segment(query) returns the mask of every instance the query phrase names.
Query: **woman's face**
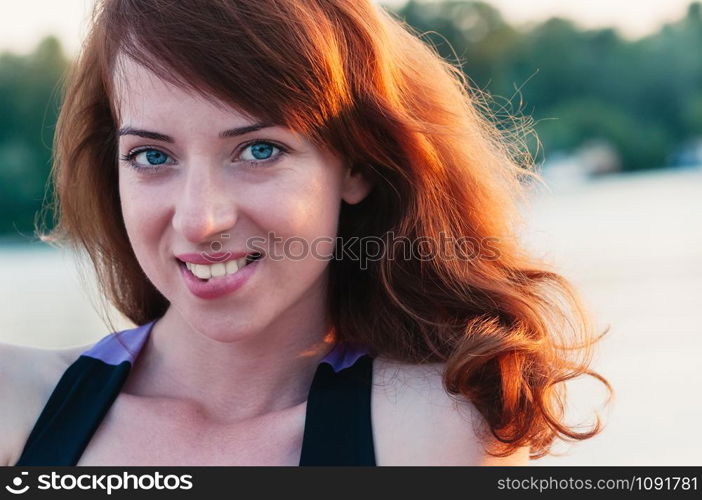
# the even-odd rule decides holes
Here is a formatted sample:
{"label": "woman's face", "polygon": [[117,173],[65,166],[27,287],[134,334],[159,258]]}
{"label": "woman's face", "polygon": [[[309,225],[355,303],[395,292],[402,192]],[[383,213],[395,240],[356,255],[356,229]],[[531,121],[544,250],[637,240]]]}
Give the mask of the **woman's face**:
{"label": "woman's face", "polygon": [[[254,125],[259,122],[224,104],[218,105],[176,87],[127,58],[120,58],[120,70],[115,76],[119,110],[119,190],[123,218],[133,250],[145,274],[187,323],[206,335],[224,341],[254,334],[271,326],[309,322],[323,311],[328,257],[333,251],[341,200],[354,204],[364,199],[370,188],[360,176],[352,175],[340,159],[287,128],[276,126],[220,137],[221,132]],[[176,255],[188,252],[208,256],[218,253],[252,251],[251,240],[266,252],[241,288],[215,298],[203,298],[190,291]]]}

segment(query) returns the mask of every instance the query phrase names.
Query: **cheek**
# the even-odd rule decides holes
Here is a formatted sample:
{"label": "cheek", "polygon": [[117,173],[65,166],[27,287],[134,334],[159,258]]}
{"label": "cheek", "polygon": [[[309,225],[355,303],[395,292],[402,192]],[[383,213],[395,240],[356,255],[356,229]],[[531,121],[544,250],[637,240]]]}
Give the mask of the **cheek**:
{"label": "cheek", "polygon": [[160,198],[145,190],[140,190],[135,186],[120,183],[120,191],[121,213],[127,234],[134,252],[140,262],[145,263],[149,261],[149,254],[159,247],[156,241],[158,237],[160,220],[159,211],[159,204],[154,202]]}
{"label": "cheek", "polygon": [[139,196],[138,190],[133,189],[122,182],[120,184],[120,193],[121,211],[125,226],[130,237],[135,236],[140,232],[145,221],[143,215],[144,213],[143,198]]}
{"label": "cheek", "polygon": [[271,190],[265,197],[258,198],[260,202],[256,210],[260,217],[260,227],[267,232],[272,232],[280,238],[295,240],[303,239],[311,245],[313,240],[324,237],[336,237],[336,232],[341,200],[339,192],[334,184],[321,181],[302,183],[295,185],[290,184],[284,189]]}
{"label": "cheek", "polygon": [[275,186],[268,186],[265,193],[259,191],[260,196],[255,197],[255,208],[252,212],[256,225],[268,241],[268,251],[273,257],[271,264],[275,270],[273,279],[283,287],[306,288],[316,279],[326,266],[333,254],[341,199],[339,190],[332,180],[319,175],[305,177],[289,176],[284,183],[279,183]]}

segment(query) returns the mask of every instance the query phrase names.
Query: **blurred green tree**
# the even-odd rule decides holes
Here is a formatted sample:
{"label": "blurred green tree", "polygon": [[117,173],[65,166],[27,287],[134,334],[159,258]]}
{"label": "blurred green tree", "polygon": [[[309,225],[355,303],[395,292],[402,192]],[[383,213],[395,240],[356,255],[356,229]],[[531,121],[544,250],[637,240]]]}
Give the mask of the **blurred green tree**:
{"label": "blurred green tree", "polygon": [[6,53],[0,54],[0,233],[21,234],[32,237],[35,214],[41,206],[48,183],[48,178],[51,166],[53,133],[60,103],[60,83],[69,63],[57,38],[50,36],[43,39],[29,56],[19,56]]}
{"label": "blurred green tree", "polygon": [[[624,40],[614,29],[583,30],[567,19],[553,18],[529,27],[515,28],[507,24],[495,8],[483,2],[449,0],[428,3],[411,0],[395,13],[419,32],[445,58],[460,66],[477,89],[493,97],[493,109],[498,116],[507,111],[531,116],[543,148],[538,152],[547,157],[551,153],[572,151],[594,139],[605,139],[619,152],[623,170],[640,170],[665,166],[666,158],[680,145],[702,134],[702,60],[696,48],[702,46],[702,5],[698,2],[691,3],[683,19],[664,27],[658,32],[637,41]],[[537,142],[532,141],[535,156]]]}

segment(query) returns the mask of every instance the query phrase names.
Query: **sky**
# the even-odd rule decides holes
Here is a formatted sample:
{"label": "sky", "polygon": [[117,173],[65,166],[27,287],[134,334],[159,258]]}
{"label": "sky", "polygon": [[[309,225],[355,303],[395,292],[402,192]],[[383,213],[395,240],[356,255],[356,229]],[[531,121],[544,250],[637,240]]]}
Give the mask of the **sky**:
{"label": "sky", "polygon": [[[556,15],[572,19],[582,26],[589,27],[616,26],[626,37],[634,38],[654,31],[663,24],[683,17],[690,0],[488,0],[489,3],[500,9],[506,19],[516,25],[542,20]],[[39,40],[49,34],[57,34],[70,56],[75,54],[85,33],[86,19],[95,0],[0,0],[0,51],[12,51],[18,53],[29,53]],[[406,0],[373,0],[382,4],[396,6],[403,4]]]}

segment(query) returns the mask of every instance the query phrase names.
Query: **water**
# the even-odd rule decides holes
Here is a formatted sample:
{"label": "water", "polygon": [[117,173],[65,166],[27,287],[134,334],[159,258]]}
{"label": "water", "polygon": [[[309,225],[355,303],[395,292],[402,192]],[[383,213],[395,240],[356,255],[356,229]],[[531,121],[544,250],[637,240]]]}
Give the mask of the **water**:
{"label": "water", "polygon": [[[45,348],[61,348],[87,344],[97,340],[111,331],[101,318],[99,300],[93,276],[89,275],[86,285],[82,286],[73,253],[33,244],[29,245],[6,245],[0,248],[0,326],[0,341]],[[134,326],[110,306],[110,316],[117,330]]]}
{"label": "water", "polygon": [[[557,265],[577,285],[601,326],[611,325],[610,332],[600,344],[593,367],[610,381],[617,392],[615,402],[603,413],[606,429],[594,439],[554,449],[565,456],[540,458],[534,465],[701,465],[702,438],[695,431],[702,420],[702,404],[698,396],[702,381],[702,325],[698,315],[702,308],[702,198],[702,170],[686,170],[612,177],[585,184],[554,186],[553,192],[534,198],[529,228],[525,233],[525,244]],[[0,247],[0,341],[54,348],[89,344],[110,332],[99,316],[94,282],[82,290],[71,254],[53,249],[26,245]],[[599,385],[585,379],[570,386],[569,420],[591,415],[604,394]],[[111,308],[113,320],[118,329],[133,326]]]}
{"label": "water", "polygon": [[[532,463],[539,465],[701,465],[702,437],[694,431],[702,420],[702,404],[697,396],[702,385],[702,323],[698,320],[702,306],[702,225],[699,220],[702,209],[702,170],[682,170],[610,178],[584,185],[567,187],[535,200],[528,235],[532,248],[538,249],[553,262],[559,264],[566,275],[578,286],[601,326],[611,325],[610,331],[601,343],[593,367],[608,379],[617,393],[609,411],[603,414],[607,426],[599,436],[574,445],[564,457],[547,457]],[[576,384],[569,393],[580,404],[570,413],[580,416],[597,401],[599,385],[592,382]]]}

